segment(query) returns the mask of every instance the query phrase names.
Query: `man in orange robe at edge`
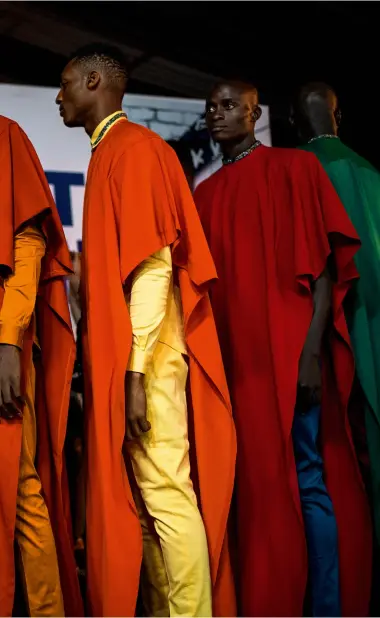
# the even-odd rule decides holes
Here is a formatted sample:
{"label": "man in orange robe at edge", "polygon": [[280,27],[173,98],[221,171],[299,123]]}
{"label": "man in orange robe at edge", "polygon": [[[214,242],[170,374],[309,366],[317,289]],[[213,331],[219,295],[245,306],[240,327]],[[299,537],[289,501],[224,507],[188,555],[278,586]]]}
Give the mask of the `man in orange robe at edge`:
{"label": "man in orange robe at edge", "polygon": [[235,453],[235,433],[220,350],[207,290],[216,273],[183,171],[173,150],[155,133],[128,121],[121,108],[127,80],[125,62],[119,51],[96,43],[75,53],[63,71],[57,102],[66,127],[83,126],[91,141],[92,155],[88,173],[84,209],[82,269],[82,287],[87,461],[88,470],[86,538],[89,610],[94,616],[134,616],[142,563],[142,600],[148,616],[234,616],[236,611],[226,532],[234,479]]}
{"label": "man in orange robe at edge", "polygon": [[34,148],[21,128],[13,121],[0,116],[1,195],[0,216],[0,470],[0,616],[12,616],[15,583],[14,540],[17,544],[27,607],[30,616],[82,616],[83,611],[74,558],[67,484],[62,453],[65,437],[71,378],[75,353],[75,348],[63,278],[71,272],[70,257],[57,211],[44,173]]}

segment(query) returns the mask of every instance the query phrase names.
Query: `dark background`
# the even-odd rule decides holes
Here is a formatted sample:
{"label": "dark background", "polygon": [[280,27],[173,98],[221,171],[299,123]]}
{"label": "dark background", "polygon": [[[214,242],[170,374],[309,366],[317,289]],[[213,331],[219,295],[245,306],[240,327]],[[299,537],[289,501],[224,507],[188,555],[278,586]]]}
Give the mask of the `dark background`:
{"label": "dark background", "polygon": [[270,105],[273,144],[281,146],[295,145],[294,137],[287,122],[289,101],[295,88],[308,80],[324,80],[337,90],[343,113],[341,138],[380,169],[380,126],[378,100],[379,10],[377,2],[269,2],[240,2],[236,1],[193,2],[0,2],[0,81],[5,82],[52,86],[59,85],[59,75],[68,54],[83,44],[99,40],[111,42],[121,47],[134,68],[128,90],[135,93],[204,98],[217,77],[236,77],[254,82],[258,86],[262,103]]}

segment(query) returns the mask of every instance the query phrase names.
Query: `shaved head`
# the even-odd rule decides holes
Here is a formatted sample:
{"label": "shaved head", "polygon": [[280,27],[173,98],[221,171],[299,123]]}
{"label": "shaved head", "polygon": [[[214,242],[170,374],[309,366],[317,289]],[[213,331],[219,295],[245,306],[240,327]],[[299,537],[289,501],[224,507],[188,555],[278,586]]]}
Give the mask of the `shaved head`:
{"label": "shaved head", "polygon": [[300,88],[298,94],[298,98],[302,101],[306,102],[310,99],[316,98],[321,99],[327,102],[331,101],[332,98],[337,98],[335,92],[332,87],[327,84],[323,82],[309,82]]}
{"label": "shaved head", "polygon": [[302,87],[299,91],[295,103],[300,112],[306,115],[308,115],[313,108],[319,108],[320,112],[331,110],[334,112],[338,105],[338,100],[335,91],[328,85],[322,82],[310,82]]}
{"label": "shaved head", "polygon": [[250,146],[255,140],[255,125],[261,115],[257,88],[252,84],[237,80],[223,80],[215,84],[206,102],[206,123],[214,141],[220,143],[223,153],[233,153]]}
{"label": "shaved head", "polygon": [[340,119],[340,111],[338,105],[338,99],[336,94],[332,87],[322,82],[310,82],[299,89],[294,100],[292,111],[292,120],[296,127],[301,139],[309,139],[324,134],[337,135]]}
{"label": "shaved head", "polygon": [[242,95],[247,95],[251,100],[254,105],[259,105],[259,97],[257,88],[253,84],[239,80],[231,80],[222,80],[218,82],[214,85],[212,89],[212,93],[220,89],[225,87],[234,89],[234,91]]}

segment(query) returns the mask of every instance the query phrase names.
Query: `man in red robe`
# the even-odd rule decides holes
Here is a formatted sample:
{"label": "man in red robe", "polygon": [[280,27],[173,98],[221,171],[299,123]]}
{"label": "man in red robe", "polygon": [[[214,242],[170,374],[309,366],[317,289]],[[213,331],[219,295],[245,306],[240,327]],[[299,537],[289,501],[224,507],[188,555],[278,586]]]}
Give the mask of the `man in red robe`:
{"label": "man in red robe", "polygon": [[359,247],[359,240],[328,178],[314,155],[302,151],[264,147],[255,137],[255,124],[261,113],[255,87],[233,81],[216,85],[206,104],[206,120],[213,139],[221,145],[224,166],[195,190],[195,198],[220,279],[212,287],[211,297],[228,378],[238,436],[237,488],[237,521],[241,613],[245,616],[302,616],[308,572],[310,580],[312,616],[367,615],[369,602],[371,562],[371,521],[345,412],[355,370],[342,305],[351,280],[357,276],[352,258]]}

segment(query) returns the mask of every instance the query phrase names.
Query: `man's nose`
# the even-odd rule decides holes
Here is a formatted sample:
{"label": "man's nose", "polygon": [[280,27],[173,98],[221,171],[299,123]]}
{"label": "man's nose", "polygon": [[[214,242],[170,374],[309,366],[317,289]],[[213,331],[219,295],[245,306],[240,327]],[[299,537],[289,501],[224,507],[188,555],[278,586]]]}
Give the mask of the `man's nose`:
{"label": "man's nose", "polygon": [[62,91],[61,88],[57,96],[55,101],[57,105],[60,105],[62,101]]}
{"label": "man's nose", "polygon": [[224,119],[224,115],[223,110],[221,107],[216,107],[212,115],[214,120],[219,120]]}

